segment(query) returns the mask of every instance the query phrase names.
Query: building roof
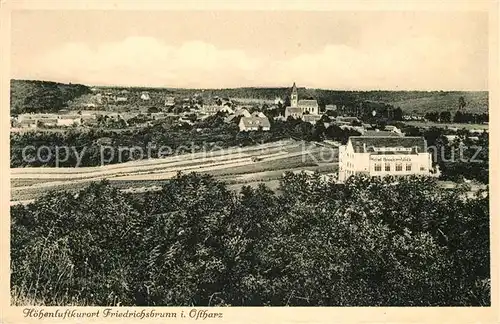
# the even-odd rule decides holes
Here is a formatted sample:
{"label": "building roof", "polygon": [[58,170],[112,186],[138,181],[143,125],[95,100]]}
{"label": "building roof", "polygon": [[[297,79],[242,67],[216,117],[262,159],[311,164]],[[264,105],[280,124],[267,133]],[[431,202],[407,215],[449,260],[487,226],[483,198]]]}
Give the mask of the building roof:
{"label": "building roof", "polygon": [[314,115],[308,114],[304,114],[302,117],[304,121],[316,121],[320,120],[322,116],[320,115]]}
{"label": "building roof", "polygon": [[37,122],[37,120],[33,119],[25,119],[18,122],[22,125],[27,125],[36,124]]}
{"label": "building roof", "polygon": [[396,148],[400,147],[405,148],[416,148],[417,152],[424,153],[427,149],[425,139],[422,137],[416,137],[382,136],[351,136],[348,140],[352,143],[355,153],[363,153],[374,152],[373,148]]}
{"label": "building roof", "polygon": [[298,100],[297,106],[300,107],[317,107],[318,105],[317,101],[316,100],[312,100],[302,99],[300,100]]}
{"label": "building roof", "polygon": [[343,116],[339,116],[335,118],[336,121],[351,122],[355,121],[359,121],[360,120],[356,117],[349,116],[345,117]]}
{"label": "building roof", "polygon": [[256,111],[252,113],[252,116],[257,117],[266,117],[264,113]]}
{"label": "building roof", "polygon": [[43,119],[39,119],[39,121],[41,121],[43,123],[57,123],[58,118],[45,118]]}
{"label": "building roof", "polygon": [[387,131],[383,131],[367,130],[364,134],[364,136],[379,137],[400,137],[400,135],[394,132]]}
{"label": "building roof", "polygon": [[285,111],[289,113],[298,113],[302,114],[302,109],[297,107],[292,107],[288,106],[290,107],[286,107]]}
{"label": "building roof", "polygon": [[265,127],[270,127],[270,123],[267,117],[242,117],[240,121],[240,123],[242,122],[245,127],[258,127],[260,126],[264,128]]}
{"label": "building roof", "polygon": [[292,93],[297,93],[297,88],[295,83],[294,81],[292,88]]}

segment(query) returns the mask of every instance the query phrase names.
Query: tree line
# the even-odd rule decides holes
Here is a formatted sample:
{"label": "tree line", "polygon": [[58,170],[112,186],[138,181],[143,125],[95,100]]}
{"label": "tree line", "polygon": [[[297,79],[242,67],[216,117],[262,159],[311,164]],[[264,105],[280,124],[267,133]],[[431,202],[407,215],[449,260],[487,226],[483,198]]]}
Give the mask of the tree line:
{"label": "tree line", "polygon": [[433,122],[454,123],[467,123],[478,124],[487,123],[489,120],[489,115],[486,113],[479,114],[475,113],[464,112],[457,110],[453,116],[450,111],[434,112],[429,112],[425,114],[425,119]]}
{"label": "tree line", "polygon": [[406,179],[352,177],[343,185],[322,181],[318,175],[285,175],[277,194],[262,184],[256,188],[244,187],[239,193],[228,190],[225,184],[210,177],[196,174],[180,174],[157,191],[138,196],[121,192],[106,182],[95,183],[77,192],[51,192],[31,204],[11,206],[11,294],[15,305],[26,301],[45,305],[128,306],[249,306],[490,306],[489,201],[487,193],[470,199],[465,196],[467,188],[441,189],[434,179],[413,177]]}
{"label": "tree line", "polygon": [[34,113],[56,112],[68,106],[68,102],[85,94],[91,93],[91,91],[87,86],[79,84],[64,84],[55,82],[43,81],[19,80],[11,80],[10,94],[11,102],[11,114]]}
{"label": "tree line", "polygon": [[[226,122],[224,113],[219,113],[204,120],[197,121],[193,126],[170,119],[155,121],[154,125],[117,131],[99,128],[83,129],[74,128],[64,132],[37,132],[11,133],[10,140],[10,167],[39,167],[44,166],[53,167],[98,166],[102,164],[101,151],[112,154],[102,147],[113,147],[117,151],[119,147],[140,148],[145,152],[150,152],[151,157],[162,157],[161,147],[168,147],[172,149],[171,154],[178,154],[204,151],[209,151],[214,148],[223,148],[261,144],[290,138],[309,141],[316,140],[320,141],[326,138],[346,142],[349,136],[361,134],[352,130],[345,130],[333,124],[327,130],[321,122],[314,126],[301,120],[290,119],[286,121],[282,121],[270,119],[271,125],[271,131],[262,131],[240,132],[238,126],[240,118],[236,118],[231,122]],[[134,160],[141,158],[130,151],[124,151],[120,154],[105,155],[106,164],[114,164]],[[76,148],[60,152],[61,159],[57,165],[56,154],[59,147]],[[36,156],[37,150],[40,146],[45,148],[40,150],[41,159]],[[111,126],[122,127],[117,122],[105,124]],[[142,157],[147,158],[147,154]]]}

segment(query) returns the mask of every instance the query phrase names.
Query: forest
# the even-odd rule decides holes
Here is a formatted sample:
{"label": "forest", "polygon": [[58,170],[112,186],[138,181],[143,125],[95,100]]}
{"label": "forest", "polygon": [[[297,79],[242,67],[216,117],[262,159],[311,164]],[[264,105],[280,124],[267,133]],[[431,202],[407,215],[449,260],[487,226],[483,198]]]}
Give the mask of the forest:
{"label": "forest", "polygon": [[286,174],[277,193],[262,185],[256,188],[245,187],[239,192],[229,191],[225,184],[207,176],[193,173],[179,174],[159,191],[136,196],[120,192],[106,182],[94,183],[77,193],[51,191],[31,204],[11,206],[11,296],[13,305],[150,306],[490,306],[489,197],[485,191],[472,198],[465,195],[466,185],[447,190],[438,187],[435,179],[413,177],[406,179],[352,177],[343,185],[322,181],[318,175]]}
{"label": "forest", "polygon": [[10,95],[11,105],[10,114],[36,113],[56,112],[68,106],[68,102],[85,94],[91,93],[91,91],[87,86],[79,84],[65,84],[47,81],[15,80],[11,80]]}

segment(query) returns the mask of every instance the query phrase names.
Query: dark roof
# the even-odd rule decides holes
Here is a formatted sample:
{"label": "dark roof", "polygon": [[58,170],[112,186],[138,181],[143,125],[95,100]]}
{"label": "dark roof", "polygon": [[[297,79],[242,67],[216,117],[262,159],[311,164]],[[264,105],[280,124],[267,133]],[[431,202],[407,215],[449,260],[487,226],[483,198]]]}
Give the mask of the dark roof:
{"label": "dark roof", "polygon": [[302,113],[302,109],[298,107],[286,107],[286,112],[291,113]]}
{"label": "dark roof", "polygon": [[247,127],[256,127],[254,126],[270,127],[270,123],[267,117],[242,117],[240,121],[241,123],[242,121],[246,128]]}
{"label": "dark roof", "polygon": [[363,135],[363,136],[384,137],[399,137],[402,136],[397,133],[388,131],[381,131],[367,130]]}
{"label": "dark roof", "polygon": [[318,106],[318,104],[316,100],[312,100],[302,99],[300,100],[298,100],[297,106],[300,107],[314,107]]}
{"label": "dark roof", "polygon": [[335,118],[335,120],[340,121],[349,122],[356,121],[360,121],[357,117],[353,117],[349,116],[347,117],[339,116]]}
{"label": "dark roof", "polygon": [[351,136],[348,140],[352,143],[355,153],[362,153],[373,152],[373,148],[391,147],[392,148],[402,147],[405,148],[416,148],[418,152],[422,153],[427,151],[427,146],[424,137],[407,137],[381,136],[383,137],[375,136]]}
{"label": "dark roof", "polygon": [[303,115],[303,120],[306,121],[314,120],[315,121],[320,120],[322,116],[320,115],[316,115],[307,114]]}
{"label": "dark roof", "polygon": [[295,83],[294,81],[292,88],[292,93],[296,93],[297,92],[297,88]]}

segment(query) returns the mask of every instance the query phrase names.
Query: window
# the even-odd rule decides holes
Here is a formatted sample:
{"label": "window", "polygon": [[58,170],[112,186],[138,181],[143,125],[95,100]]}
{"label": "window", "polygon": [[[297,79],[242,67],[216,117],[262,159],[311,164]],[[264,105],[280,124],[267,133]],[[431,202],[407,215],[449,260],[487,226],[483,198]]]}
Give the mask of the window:
{"label": "window", "polygon": [[406,164],[406,171],[411,171],[412,169],[412,165],[410,164]]}
{"label": "window", "polygon": [[424,166],[420,166],[420,171],[425,171],[425,167]]}
{"label": "window", "polygon": [[402,164],[401,163],[397,163],[396,166],[396,171],[402,171]]}
{"label": "window", "polygon": [[385,165],[385,171],[391,171],[390,165],[391,164],[387,163]]}
{"label": "window", "polygon": [[374,171],[380,172],[382,169],[382,168],[380,163],[376,163],[374,167]]}

